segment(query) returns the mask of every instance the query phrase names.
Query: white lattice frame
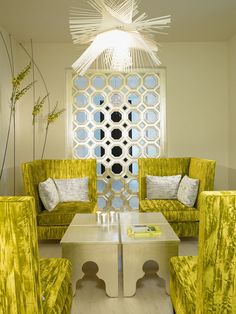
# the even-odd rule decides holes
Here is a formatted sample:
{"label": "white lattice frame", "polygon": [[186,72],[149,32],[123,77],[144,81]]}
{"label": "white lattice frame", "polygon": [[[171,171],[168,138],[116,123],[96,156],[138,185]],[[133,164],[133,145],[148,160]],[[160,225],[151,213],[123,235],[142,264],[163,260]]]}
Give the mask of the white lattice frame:
{"label": "white lattice frame", "polygon": [[[72,80],[73,74],[73,70],[69,69],[66,72],[66,76],[67,88],[66,92],[67,112],[66,145],[66,154],[65,154],[67,158],[73,158],[73,115],[72,111],[73,107],[73,99],[71,91],[73,87]],[[160,130],[161,134],[160,145],[161,150],[160,152],[160,156],[165,156],[166,152],[166,99],[165,92],[166,94],[165,73],[165,68],[160,68],[154,72],[159,74],[160,80],[160,86],[159,90],[160,98]],[[154,73],[153,69],[141,69],[134,73],[124,74],[124,76],[127,76],[138,73],[143,74],[149,73]],[[96,75],[103,74],[108,74],[108,71],[101,71],[91,70],[86,74],[98,74]],[[112,72],[108,75],[117,75],[122,76],[122,73],[118,72]],[[107,184],[105,193],[109,193],[109,189],[111,188],[111,184],[109,185]],[[137,176],[130,175],[128,182],[132,180],[137,178]],[[111,201],[113,200],[108,200],[107,209],[111,209]],[[119,193],[112,192],[112,195],[119,196]],[[127,200],[125,208],[130,210],[129,206],[127,206],[128,202]],[[137,193],[130,194],[129,199],[132,195],[136,195]],[[104,161],[107,157],[105,153]],[[104,165],[107,162],[103,161]],[[104,181],[108,182],[107,180]]]}

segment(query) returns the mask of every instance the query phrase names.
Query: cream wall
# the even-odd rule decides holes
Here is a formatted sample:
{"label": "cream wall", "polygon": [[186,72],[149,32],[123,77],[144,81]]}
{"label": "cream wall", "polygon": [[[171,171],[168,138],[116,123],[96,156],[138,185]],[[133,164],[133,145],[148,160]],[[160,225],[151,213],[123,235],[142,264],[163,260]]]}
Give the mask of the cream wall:
{"label": "cream wall", "polygon": [[[5,47],[1,36],[0,38],[0,171],[1,171],[4,153],[6,140],[9,121],[10,113],[10,109],[11,85],[11,72],[7,55]],[[13,193],[13,150],[12,131],[10,137],[3,174],[2,178],[0,182],[0,195],[11,194]],[[14,54],[15,66],[15,70],[18,71],[18,47],[16,43],[12,37],[12,45]],[[8,47],[10,50],[9,39],[9,35],[0,25],[0,30],[3,36]]]}
{"label": "cream wall", "polygon": [[236,190],[236,125],[235,121],[236,115],[236,34],[229,42],[229,189],[233,189]]}
{"label": "cream wall", "polygon": [[168,156],[196,156],[217,160],[215,187],[217,189],[225,189],[228,185],[228,54],[228,43],[172,43],[163,45],[160,57],[164,66],[166,66],[167,76],[167,146]]}
{"label": "cream wall", "polygon": [[[217,159],[216,185],[216,189],[228,189],[228,153],[229,149],[228,140],[228,56],[227,43],[173,43],[163,44],[160,54],[162,66],[166,67],[167,75],[167,117],[167,156],[196,156]],[[65,73],[79,53],[74,46],[67,44],[34,44],[34,58],[45,78],[50,94],[52,104],[58,101],[61,108],[66,106]],[[18,164],[28,160],[32,160],[32,129],[31,125],[32,95],[28,94],[24,102],[24,108],[17,114],[20,122],[18,130]],[[50,129],[45,158],[64,158],[68,156],[66,149],[66,128],[67,118],[64,114]],[[37,126],[37,158],[40,158],[44,129],[44,122],[47,111],[46,108],[44,114],[40,116],[40,122]],[[44,88],[37,75],[36,95],[45,95]],[[20,64],[25,65],[27,61],[26,55],[20,50],[19,54]],[[18,166],[18,193],[22,192],[20,169]]]}

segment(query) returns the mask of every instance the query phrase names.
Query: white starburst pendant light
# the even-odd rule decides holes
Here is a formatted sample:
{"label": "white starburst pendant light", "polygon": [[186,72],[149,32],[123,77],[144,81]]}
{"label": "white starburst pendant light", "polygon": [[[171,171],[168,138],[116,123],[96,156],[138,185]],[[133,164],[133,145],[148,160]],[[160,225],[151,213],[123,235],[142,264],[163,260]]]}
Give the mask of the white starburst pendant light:
{"label": "white starburst pendant light", "polygon": [[73,64],[72,68],[81,75],[82,75],[92,66],[105,70],[127,72],[144,67],[155,67],[161,64],[157,55],[158,47],[154,39],[155,33],[162,33],[165,28],[169,27],[170,20],[170,16],[147,19],[145,12],[138,16],[138,8],[136,0],[88,0],[87,2],[91,8],[77,8],[71,9],[69,22],[73,43],[81,45],[90,45]]}

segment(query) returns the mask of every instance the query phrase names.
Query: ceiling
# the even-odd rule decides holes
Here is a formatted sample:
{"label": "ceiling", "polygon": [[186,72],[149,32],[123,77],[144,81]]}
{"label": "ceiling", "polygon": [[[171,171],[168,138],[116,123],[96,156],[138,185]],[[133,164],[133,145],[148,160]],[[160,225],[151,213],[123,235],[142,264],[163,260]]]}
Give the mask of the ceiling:
{"label": "ceiling", "polygon": [[[236,34],[236,0],[140,0],[139,7],[140,13],[146,12],[149,18],[162,16],[170,14],[172,19],[171,27],[168,31],[168,35],[159,35],[157,40],[161,42],[194,41],[223,41],[227,40]],[[72,6],[80,7],[86,5],[86,0],[0,0],[0,24],[19,41],[26,42],[31,39],[35,42],[39,42],[68,43],[72,42],[68,27],[69,8]]]}

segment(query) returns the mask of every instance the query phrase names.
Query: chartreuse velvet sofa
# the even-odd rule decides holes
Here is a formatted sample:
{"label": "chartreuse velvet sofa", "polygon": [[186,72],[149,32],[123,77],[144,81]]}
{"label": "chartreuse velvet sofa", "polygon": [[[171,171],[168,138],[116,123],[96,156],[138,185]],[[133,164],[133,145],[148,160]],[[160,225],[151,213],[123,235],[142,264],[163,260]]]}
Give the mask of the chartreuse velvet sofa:
{"label": "chartreuse velvet sofa", "polygon": [[[97,211],[97,184],[96,163],[96,159],[75,159],[73,160],[40,160],[24,163],[22,167],[23,178],[25,194],[28,196],[34,196],[36,203],[38,233],[38,237],[40,240],[47,239],[61,239],[66,230],[76,213],[92,213]],[[44,181],[50,178],[59,179],[84,178],[88,176],[88,193],[89,201],[85,202],[81,201],[71,202],[60,202],[52,212],[45,209],[39,195],[39,183]]]}
{"label": "chartreuse velvet sofa", "polygon": [[176,314],[236,314],[236,191],[218,191],[216,192],[202,192],[199,201],[200,214],[199,249],[198,256],[182,256],[171,258],[171,267],[170,272],[171,276],[170,285],[170,292],[171,298]]}
{"label": "chartreuse velvet sofa", "polygon": [[[200,211],[199,210],[199,194],[203,191],[213,190],[214,186],[215,166],[216,162],[214,160],[210,160],[197,158],[140,158],[138,162],[139,200],[139,210],[142,212],[162,212],[178,236],[183,237],[198,236]],[[147,199],[147,191],[146,176],[173,176],[176,175],[180,175],[183,177],[186,175],[194,179],[199,179],[198,192],[194,206],[189,207],[180,202],[178,199]]]}
{"label": "chartreuse velvet sofa", "polygon": [[35,201],[33,197],[23,197],[16,196],[12,197],[0,197],[0,297],[0,313],[5,314],[70,314],[72,300],[71,277],[71,264],[67,259],[61,258],[57,258],[39,259],[38,250],[38,242],[36,220]]}

